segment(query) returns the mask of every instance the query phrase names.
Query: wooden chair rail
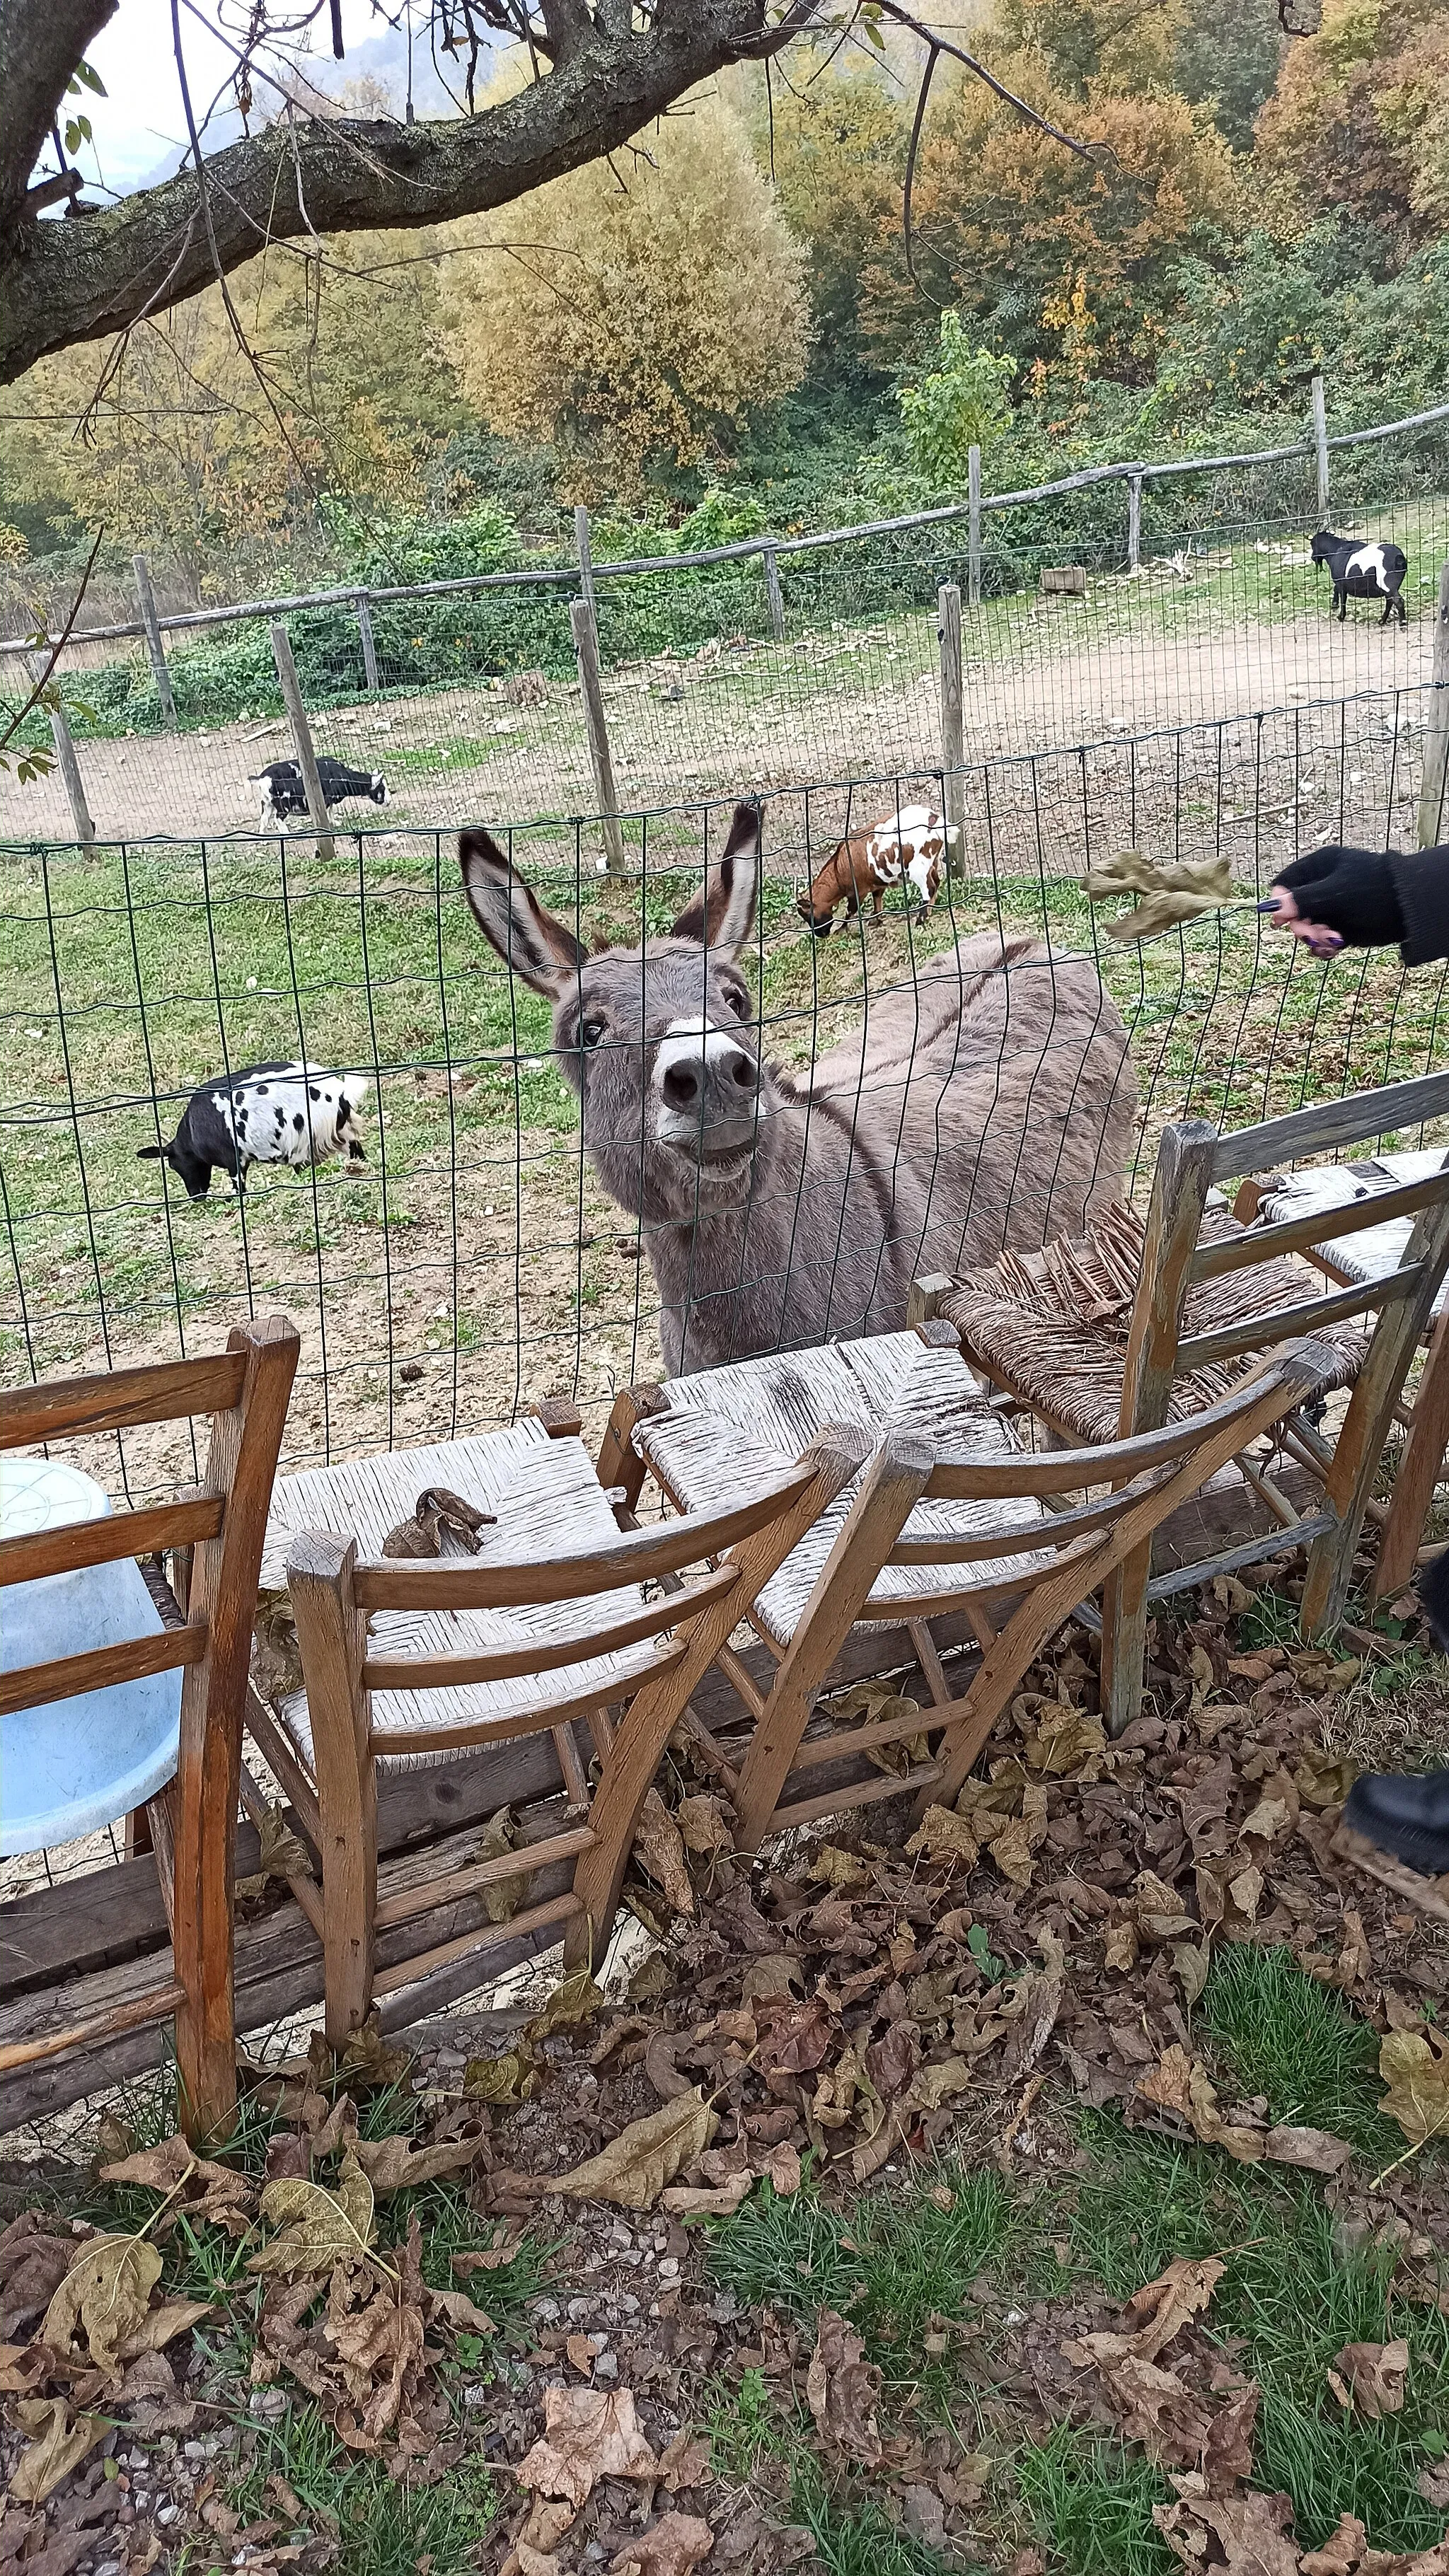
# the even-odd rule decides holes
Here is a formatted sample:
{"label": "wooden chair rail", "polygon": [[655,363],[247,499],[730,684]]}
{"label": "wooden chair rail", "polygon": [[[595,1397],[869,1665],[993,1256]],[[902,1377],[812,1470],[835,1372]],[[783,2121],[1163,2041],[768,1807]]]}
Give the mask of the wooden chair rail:
{"label": "wooden chair rail", "polygon": [[727,1592],[738,1578],[734,1567],[725,1567],[678,1593],[671,1594],[611,1623],[606,1631],[577,1631],[561,1639],[465,1653],[438,1653],[409,1657],[370,1656],[362,1667],[362,1687],[377,1691],[408,1691],[510,1680],[524,1674],[558,1669],[656,1636]]}
{"label": "wooden chair rail", "polygon": [[596,1837],[591,1827],[581,1825],[480,1862],[457,1867],[393,1896],[379,1898],[373,1919],[379,1934],[421,1913],[432,1911],[441,1902],[459,1900],[484,1888],[526,1876],[552,1863],[564,1861],[596,1847]]}
{"label": "wooden chair rail", "polygon": [[[1116,1482],[1177,1461],[1204,1438],[1250,1408],[1261,1388],[1261,1372],[1217,1405],[1153,1429],[1106,1444],[1033,1453],[1024,1451],[1005,1459],[940,1461],[933,1465],[922,1499],[951,1500],[1043,1496]],[[1328,1301],[1320,1301],[1306,1310],[1315,1320],[1328,1312]],[[1327,1366],[1331,1355],[1326,1349],[1322,1355]]]}
{"label": "wooden chair rail", "polygon": [[149,1555],[219,1536],[223,1525],[224,1504],[219,1497],[116,1514],[100,1519],[0,1541],[0,1588],[59,1572]]}
{"label": "wooden chair rail", "polygon": [[685,1640],[675,1639],[662,1646],[656,1641],[635,1657],[621,1656],[618,1669],[570,1697],[541,1703],[527,1703],[486,1717],[438,1727],[374,1727],[367,1738],[367,1750],[375,1757],[387,1758],[403,1754],[428,1754],[460,1749],[485,1747],[491,1743],[549,1730],[634,1693],[647,1681],[654,1681],[673,1667],[685,1653]]}
{"label": "wooden chair rail", "polygon": [[199,1663],[208,1649],[206,1629],[194,1626],[160,1633],[0,1674],[0,1714],[9,1714],[131,1680]]}
{"label": "wooden chair rail", "polygon": [[1309,1251],[1324,1242],[1404,1218],[1449,1196],[1448,1172],[1332,1208],[1326,1208],[1280,1224],[1266,1225],[1250,1233],[1199,1246],[1188,1274],[1194,1284],[1299,1251]]}
{"label": "wooden chair rail", "polygon": [[232,1411],[241,1400],[246,1372],[246,1354],[229,1352],[191,1361],[140,1366],[109,1372],[105,1378],[77,1378],[0,1394],[0,1451],[81,1433],[96,1434],[191,1416]]}
{"label": "wooden chair rail", "polygon": [[[895,1566],[969,1563],[1035,1552],[1042,1548],[1062,1548],[1083,1531],[1108,1525],[1172,1471],[1170,1461],[1159,1469],[1133,1480],[1132,1484],[1077,1507],[1051,1511],[1038,1523],[1025,1526],[1018,1531],[998,1532],[971,1538],[938,1537],[902,1538],[896,1542],[887,1561]],[[1096,1481],[1105,1481],[1105,1465]]]}
{"label": "wooden chair rail", "polygon": [[[1342,1146],[1363,1143],[1449,1113],[1449,1072],[1415,1078],[1333,1103],[1307,1108],[1216,1140],[1216,1130],[1205,1129],[1216,1142],[1211,1164],[1213,1181],[1247,1176],[1306,1154],[1334,1151]],[[1184,1122],[1192,1131],[1206,1122]]]}
{"label": "wooden chair rail", "polygon": [[1414,1293],[1425,1274],[1426,1263],[1421,1260],[1403,1266],[1386,1278],[1291,1307],[1271,1310],[1234,1327],[1183,1338],[1177,1343],[1176,1372],[1183,1375],[1206,1365],[1239,1356],[1279,1340],[1292,1338],[1375,1307],[1391,1305]]}
{"label": "wooden chair rail", "polygon": [[360,1610],[450,1610],[521,1607],[577,1598],[660,1577],[725,1552],[789,1508],[808,1489],[814,1471],[795,1468],[736,1508],[704,1513],[621,1534],[613,1544],[570,1554],[519,1561],[492,1557],[443,1565],[360,1559],[353,1576],[353,1597]]}

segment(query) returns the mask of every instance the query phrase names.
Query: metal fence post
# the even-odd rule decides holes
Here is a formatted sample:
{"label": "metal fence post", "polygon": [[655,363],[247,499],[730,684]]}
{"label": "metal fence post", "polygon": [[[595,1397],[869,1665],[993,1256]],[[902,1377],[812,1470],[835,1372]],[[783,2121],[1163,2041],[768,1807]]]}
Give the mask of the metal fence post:
{"label": "metal fence post", "polygon": [[311,819],[317,836],[317,853],[325,862],[333,861],[335,854],[309,721],[307,716],[287,630],[280,622],[271,624],[272,647],[285,707],[291,724],[298,765],[301,771]]}
{"label": "metal fence post", "polygon": [[772,544],[761,548],[772,635],[777,642],[783,642],[785,633],[783,604],[776,549]]}
{"label": "metal fence post", "polygon": [[940,654],[940,678],[943,797],[947,825],[959,825],[963,755],[963,701],[961,595],[957,584],[941,585],[938,595]]}
{"label": "metal fence post", "polygon": [[1429,704],[1425,730],[1424,759],[1418,813],[1418,843],[1421,848],[1435,847],[1443,835],[1446,781],[1449,770],[1449,561],[1441,567],[1433,647]]}
{"label": "metal fence post", "polygon": [[580,679],[587,737],[598,802],[608,872],[623,872],[625,864],[614,779],[604,714],[596,626],[588,599],[579,599],[571,605],[571,622]]}
{"label": "metal fence post", "polygon": [[968,454],[968,603],[973,609],[979,607],[981,594],[981,450],[979,445],[972,444]]}
{"label": "metal fence post", "polygon": [[171,683],[146,557],[138,552],[133,557],[133,567],[141,617],[164,724],[172,733],[179,729]]}
{"label": "metal fence post", "polygon": [[1328,525],[1330,510],[1329,485],[1330,472],[1326,422],[1325,385],[1322,375],[1315,373],[1311,381],[1311,399],[1312,431],[1316,456],[1318,496],[1318,526],[1325,529]]}
{"label": "metal fence post", "polygon": [[575,534],[582,596],[596,625],[596,605],[588,510],[584,504],[575,505],[574,516]]}
{"label": "metal fence post", "polygon": [[1128,571],[1135,574],[1141,570],[1141,506],[1143,479],[1141,472],[1135,472],[1128,477],[1129,504],[1128,519]]}
{"label": "metal fence post", "polygon": [[[89,812],[75,749],[58,689],[56,703],[47,709],[55,752],[71,808],[77,842],[88,845],[95,841],[96,829]],[[40,683],[46,671],[48,654],[34,654],[25,656],[32,683]]]}
{"label": "metal fence post", "polygon": [[371,694],[376,695],[379,687],[375,640],[370,607],[364,594],[358,594],[355,606],[360,635],[366,687]]}

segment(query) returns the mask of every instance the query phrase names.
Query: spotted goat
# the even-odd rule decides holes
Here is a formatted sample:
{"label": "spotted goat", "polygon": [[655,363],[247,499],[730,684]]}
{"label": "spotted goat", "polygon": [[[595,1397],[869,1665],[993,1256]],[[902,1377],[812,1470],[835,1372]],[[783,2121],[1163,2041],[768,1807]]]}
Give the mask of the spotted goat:
{"label": "spotted goat", "polygon": [[928,804],[902,806],[887,817],[841,841],[807,891],[799,896],[796,907],[818,937],[829,936],[838,906],[845,901],[847,921],[854,918],[868,895],[872,901],[874,922],[883,920],[883,893],[904,881],[910,885],[917,899],[916,921],[924,923],[945,878],[949,856],[959,840],[959,831]]}
{"label": "spotted goat", "polygon": [[179,1176],[192,1200],[207,1196],[214,1169],[226,1171],[239,1195],[244,1190],[247,1172],[256,1164],[284,1164],[298,1169],[345,1155],[348,1168],[367,1159],[354,1115],[369,1085],[366,1077],[300,1061],[261,1064],[198,1088],[187,1103],[172,1141],[139,1148],[137,1159],[163,1161]]}
{"label": "spotted goat", "polygon": [[1387,625],[1395,616],[1401,626],[1407,623],[1401,588],[1407,571],[1407,558],[1402,548],[1392,542],[1368,541],[1341,537],[1324,528],[1313,536],[1310,552],[1314,566],[1330,569],[1333,585],[1332,607],[1341,623],[1345,622],[1348,599],[1384,599],[1385,605],[1379,625]]}

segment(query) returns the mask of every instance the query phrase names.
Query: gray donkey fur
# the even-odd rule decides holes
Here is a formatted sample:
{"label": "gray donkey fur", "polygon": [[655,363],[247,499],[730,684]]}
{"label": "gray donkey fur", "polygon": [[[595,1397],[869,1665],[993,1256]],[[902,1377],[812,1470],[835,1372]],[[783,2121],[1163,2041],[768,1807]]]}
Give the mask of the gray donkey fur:
{"label": "gray donkey fur", "polygon": [[1075,1230],[1119,1195],[1137,1096],[1123,1026],[1090,961],[1055,956],[1030,934],[978,934],[920,967],[911,982],[869,1003],[861,1035],[816,1060],[807,1081],[761,1058],[754,1004],[738,962],[755,918],[761,810],[737,807],[722,861],[666,938],[590,954],[566,925],[545,911],[485,831],[465,830],[458,845],[464,888],[480,927],[514,972],[553,1004],[555,1053],[582,1106],[583,1144],[604,1187],[639,1221],[660,1292],[663,1354],[669,1374],[903,1326],[909,1285],[920,1272],[960,1272]]}

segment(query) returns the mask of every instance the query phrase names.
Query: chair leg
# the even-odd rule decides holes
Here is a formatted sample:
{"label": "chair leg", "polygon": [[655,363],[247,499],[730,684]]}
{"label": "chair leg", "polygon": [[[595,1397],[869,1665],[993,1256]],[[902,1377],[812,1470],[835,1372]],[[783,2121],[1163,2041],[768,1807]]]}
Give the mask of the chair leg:
{"label": "chair leg", "polygon": [[632,1434],[638,1422],[663,1408],[664,1399],[657,1384],[643,1383],[624,1390],[616,1397],[600,1447],[597,1468],[600,1483],[607,1491],[617,1487],[623,1488],[625,1509],[636,1510],[647,1470],[633,1445]]}
{"label": "chair leg", "polygon": [[1104,1585],[1102,1608],[1101,1696],[1103,1721],[1109,1738],[1118,1738],[1141,1711],[1152,1550],[1150,1544],[1134,1553]]}
{"label": "chair leg", "polygon": [[860,1451],[827,1431],[810,1448],[816,1474],[792,1510],[771,1521],[742,1546],[738,1560],[740,1581],[695,1619],[681,1660],[636,1694],[618,1730],[590,1812],[595,1844],[578,1861],[573,1888],[584,1908],[564,1930],[564,1965],[600,1967],[607,1950],[640,1811],[678,1714],[767,1581],[860,1467]]}
{"label": "chair leg", "polygon": [[737,1806],[737,1849],[755,1852],[779,1801],[816,1695],[893,1545],[930,1478],[930,1453],[923,1442],[892,1435],[876,1455],[816,1583],[778,1673],[743,1766]]}
{"label": "chair leg", "polygon": [[1411,1429],[1395,1480],[1372,1583],[1373,1597],[1380,1598],[1401,1592],[1412,1578],[1417,1552],[1449,1442],[1449,1311],[1448,1307],[1434,1327],[1413,1408]]}
{"label": "chair leg", "polygon": [[288,1584],[307,1678],[308,1708],[313,1740],[320,1828],[326,2037],[335,2050],[366,2020],[372,2001],[377,1880],[376,1765],[368,1746],[369,1710],[359,1675],[365,1649],[365,1620],[351,1598],[356,1542],[316,1531],[295,1538],[288,1560]]}

